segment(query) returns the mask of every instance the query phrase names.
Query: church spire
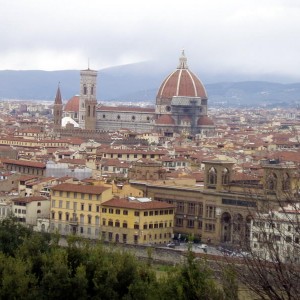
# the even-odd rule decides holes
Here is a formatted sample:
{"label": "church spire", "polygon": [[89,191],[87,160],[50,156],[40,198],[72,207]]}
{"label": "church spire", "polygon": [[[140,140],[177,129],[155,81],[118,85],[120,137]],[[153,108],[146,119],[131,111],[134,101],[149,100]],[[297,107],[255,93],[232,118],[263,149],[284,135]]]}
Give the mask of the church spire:
{"label": "church spire", "polygon": [[53,104],[62,104],[62,101],[60,89],[60,84],[59,82],[56,95],[55,99],[55,103]]}
{"label": "church spire", "polygon": [[181,57],[179,59],[179,64],[178,69],[188,69],[187,63],[187,59],[185,55],[184,49],[183,48],[181,55]]}

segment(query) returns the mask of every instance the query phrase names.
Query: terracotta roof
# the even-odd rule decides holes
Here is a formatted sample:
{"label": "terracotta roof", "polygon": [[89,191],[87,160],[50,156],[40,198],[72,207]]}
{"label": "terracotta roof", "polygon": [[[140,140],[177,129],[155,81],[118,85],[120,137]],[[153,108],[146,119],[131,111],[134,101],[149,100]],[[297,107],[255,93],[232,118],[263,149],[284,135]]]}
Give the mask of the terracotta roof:
{"label": "terracotta roof", "polygon": [[49,199],[43,196],[32,196],[30,197],[25,197],[15,198],[11,200],[14,202],[18,202],[29,203],[35,201],[45,201]]}
{"label": "terracotta roof", "polygon": [[69,191],[82,193],[91,194],[101,194],[105,191],[111,188],[107,187],[99,186],[86,185],[83,185],[67,183],[63,183],[52,187],[51,189],[54,191]]}
{"label": "terracotta roof", "polygon": [[169,99],[171,100],[173,96],[201,97],[202,98],[207,99],[207,95],[204,86],[201,81],[197,77],[197,76],[188,69],[186,62],[186,58],[183,52],[180,58],[180,63],[177,69],[168,76],[163,82],[160,87],[157,95],[157,99]]}
{"label": "terracotta roof", "polygon": [[46,168],[46,164],[44,163],[33,161],[18,160],[10,159],[1,159],[2,163],[11,164],[22,166],[25,166],[39,168]]}
{"label": "terracotta roof", "polygon": [[198,120],[198,125],[203,125],[201,126],[210,125],[214,125],[214,123],[211,118],[210,118],[206,116],[201,116]]}
{"label": "terracotta roof", "polygon": [[162,115],[156,120],[156,124],[163,125],[174,125],[175,123],[175,122],[171,115]]}
{"label": "terracotta roof", "polygon": [[163,202],[153,200],[148,202],[130,201],[127,199],[119,199],[116,198],[109,200],[102,203],[102,206],[113,207],[118,207],[132,209],[140,210],[159,209],[171,209],[175,208],[175,206],[171,204]]}
{"label": "terracotta roof", "polygon": [[69,99],[64,108],[64,111],[69,112],[79,112],[79,95],[76,95],[74,96],[70,99]]}

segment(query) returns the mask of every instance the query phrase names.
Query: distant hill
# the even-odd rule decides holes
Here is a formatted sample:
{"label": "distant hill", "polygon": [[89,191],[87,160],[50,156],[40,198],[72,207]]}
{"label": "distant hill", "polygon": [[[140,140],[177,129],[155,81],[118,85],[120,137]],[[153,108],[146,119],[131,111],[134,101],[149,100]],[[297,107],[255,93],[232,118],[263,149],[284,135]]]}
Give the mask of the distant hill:
{"label": "distant hill", "polygon": [[[101,70],[98,72],[97,95],[98,101],[115,101],[138,102],[145,101],[155,103],[155,99],[157,91],[162,81],[171,71],[152,68],[151,63],[142,63],[109,68]],[[8,70],[4,71],[0,71],[0,99],[43,100],[53,100],[55,96],[57,87],[60,81],[62,96],[65,102],[79,92],[80,71],[76,70],[56,71],[15,71]],[[300,103],[300,83],[287,84],[259,81],[223,82],[207,83],[203,80],[205,86],[208,94],[210,106],[220,106],[269,105],[289,105],[293,106]],[[214,78],[209,78],[211,82]]]}

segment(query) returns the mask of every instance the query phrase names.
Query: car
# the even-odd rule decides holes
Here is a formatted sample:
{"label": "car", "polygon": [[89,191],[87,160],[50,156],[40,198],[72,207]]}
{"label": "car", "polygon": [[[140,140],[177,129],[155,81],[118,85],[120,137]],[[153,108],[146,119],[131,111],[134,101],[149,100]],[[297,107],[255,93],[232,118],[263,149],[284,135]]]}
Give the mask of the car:
{"label": "car", "polygon": [[175,248],[175,246],[176,246],[174,242],[171,242],[167,244],[167,247],[171,248]]}
{"label": "car", "polygon": [[207,249],[208,246],[205,244],[200,244],[196,247],[199,249],[203,249],[201,250]]}

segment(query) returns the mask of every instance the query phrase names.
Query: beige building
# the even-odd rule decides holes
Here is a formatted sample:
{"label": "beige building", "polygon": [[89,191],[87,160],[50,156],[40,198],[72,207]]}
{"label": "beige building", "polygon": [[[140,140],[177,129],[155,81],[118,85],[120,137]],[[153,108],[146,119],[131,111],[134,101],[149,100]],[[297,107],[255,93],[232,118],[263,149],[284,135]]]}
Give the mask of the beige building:
{"label": "beige building", "polygon": [[50,210],[50,201],[48,198],[41,196],[32,196],[26,197],[16,198],[12,199],[12,211],[15,216],[19,221],[31,226],[36,226],[38,218],[49,218]]}
{"label": "beige building", "polygon": [[129,197],[120,199],[115,198],[103,203],[101,213],[102,220],[101,227],[102,241],[116,242],[134,244],[164,244],[172,240],[173,236],[174,209],[174,205],[152,200],[148,198],[141,198]]}
{"label": "beige building", "polygon": [[99,238],[100,226],[100,211],[101,203],[112,198],[112,192],[110,187],[76,184],[66,183],[62,183],[51,188],[51,202],[50,227],[52,232],[56,230],[63,235],[73,233],[84,237],[95,238]]}
{"label": "beige building", "polygon": [[243,241],[248,241],[250,237],[250,226],[252,213],[263,207],[263,204],[273,205],[275,207],[279,205],[279,201],[286,201],[286,197],[282,197],[288,192],[292,192],[295,187],[293,183],[296,169],[288,165],[268,163],[262,166],[265,176],[260,180],[248,181],[247,179],[235,180],[232,179],[233,167],[233,163],[226,161],[204,161],[205,169],[205,173],[204,186],[198,186],[193,182],[182,184],[173,180],[154,181],[133,180],[129,182],[135,187],[144,191],[144,197],[149,197],[155,200],[166,202],[175,205],[175,212],[174,231],[175,235],[181,234],[187,234],[206,242],[208,241],[217,244],[225,242],[235,244],[239,244]]}

